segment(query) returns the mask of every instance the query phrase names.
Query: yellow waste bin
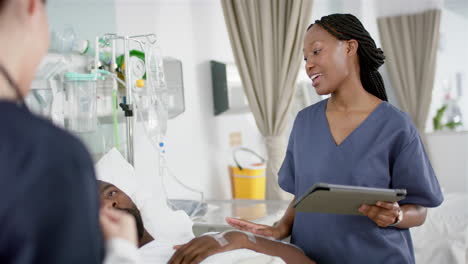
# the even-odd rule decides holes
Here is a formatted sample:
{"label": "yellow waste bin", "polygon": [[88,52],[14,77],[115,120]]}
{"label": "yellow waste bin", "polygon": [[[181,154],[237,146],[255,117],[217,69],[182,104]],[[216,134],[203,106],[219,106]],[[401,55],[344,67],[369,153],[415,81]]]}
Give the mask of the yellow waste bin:
{"label": "yellow waste bin", "polygon": [[[253,151],[249,149],[245,148],[239,148],[234,151],[234,160],[237,166],[230,166],[230,171],[233,199],[246,199],[263,200],[265,199],[266,185],[266,177],[265,173],[266,167],[265,159]],[[245,151],[250,153],[254,155],[262,161],[258,163],[254,163],[247,165],[240,165],[235,155],[237,151]]]}

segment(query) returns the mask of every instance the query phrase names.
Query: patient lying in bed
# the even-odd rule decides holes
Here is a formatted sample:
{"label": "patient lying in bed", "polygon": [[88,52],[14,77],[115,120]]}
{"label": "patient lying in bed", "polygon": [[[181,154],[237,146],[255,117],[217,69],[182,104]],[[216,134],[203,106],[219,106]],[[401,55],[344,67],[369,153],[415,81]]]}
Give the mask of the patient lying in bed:
{"label": "patient lying in bed", "polygon": [[176,246],[163,242],[159,242],[157,237],[154,238],[145,228],[140,211],[132,200],[128,195],[112,184],[104,181],[98,181],[99,185],[100,197],[103,206],[125,211],[134,217],[137,225],[138,242],[140,258],[140,263],[198,263],[204,261],[201,263],[309,263],[315,263],[304,255],[301,250],[289,244],[258,237],[253,240],[243,233],[239,232],[230,232],[225,234],[224,239],[226,239],[227,244],[223,246],[212,236],[202,236],[194,239],[183,245]]}

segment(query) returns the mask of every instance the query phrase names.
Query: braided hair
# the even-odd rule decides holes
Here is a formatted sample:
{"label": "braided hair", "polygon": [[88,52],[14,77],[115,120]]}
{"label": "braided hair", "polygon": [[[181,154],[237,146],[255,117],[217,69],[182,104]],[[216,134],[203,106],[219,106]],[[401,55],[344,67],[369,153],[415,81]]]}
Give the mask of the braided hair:
{"label": "braided hair", "polygon": [[383,51],[379,48],[377,48],[375,42],[359,20],[354,15],[348,14],[334,14],[325,16],[311,24],[307,29],[308,30],[314,25],[316,24],[320,26],[339,40],[348,40],[355,39],[358,43],[358,54],[360,69],[360,78],[363,86],[366,91],[384,101],[388,101],[387,96],[382,77],[378,71],[378,68],[384,63],[385,57]]}

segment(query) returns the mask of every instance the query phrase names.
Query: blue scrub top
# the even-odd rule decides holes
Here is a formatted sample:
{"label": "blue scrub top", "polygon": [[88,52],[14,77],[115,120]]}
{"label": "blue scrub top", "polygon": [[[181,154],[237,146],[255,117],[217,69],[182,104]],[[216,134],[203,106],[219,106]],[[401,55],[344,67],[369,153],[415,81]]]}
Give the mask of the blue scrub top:
{"label": "blue scrub top", "polygon": [[[398,188],[407,190],[407,198],[401,201],[399,205],[408,204],[415,204],[427,207],[436,207],[442,203],[443,198],[439,184],[425,151],[417,130],[408,115],[386,102],[382,102],[338,147],[331,134],[326,116],[326,99],[301,111],[297,116],[290,137],[285,159],[279,173],[279,185],[286,191],[298,197],[302,196],[312,185],[318,182],[359,186],[385,188]],[[412,243],[409,229],[400,229],[392,227],[380,228],[368,217],[346,215],[296,212],[292,232],[291,242],[304,250],[307,256],[319,263],[392,263],[399,264],[415,262]]]}
{"label": "blue scrub top", "polygon": [[0,113],[2,113],[0,133],[0,264],[101,264],[104,256],[104,244],[99,223],[99,209],[100,205],[93,163],[90,156],[81,142],[65,131],[53,125],[50,121],[37,117],[23,107],[19,107],[16,103],[0,100]]}

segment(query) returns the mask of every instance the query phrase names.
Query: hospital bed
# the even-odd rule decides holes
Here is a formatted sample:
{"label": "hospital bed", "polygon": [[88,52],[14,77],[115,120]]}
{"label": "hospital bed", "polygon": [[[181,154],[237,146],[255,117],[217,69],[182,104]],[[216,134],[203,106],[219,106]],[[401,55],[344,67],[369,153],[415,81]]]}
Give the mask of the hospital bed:
{"label": "hospital bed", "polygon": [[[113,184],[128,195],[139,208],[145,228],[156,240],[147,244],[139,249],[142,260],[139,264],[150,263],[154,264],[163,263],[167,263],[174,251],[172,246],[186,243],[195,237],[192,228],[194,223],[184,211],[174,211],[167,205],[163,190],[161,186],[151,186],[151,190],[147,190],[139,183],[139,179],[135,174],[133,167],[125,160],[119,152],[115,150],[110,150],[96,165],[97,179]],[[280,258],[269,256],[245,249],[216,254],[208,258],[202,263],[207,264],[221,263],[226,264],[246,264],[250,263],[257,264],[280,264],[284,263]]]}
{"label": "hospital bed", "polygon": [[[96,168],[98,177],[102,180],[112,183],[130,195],[140,209],[146,229],[158,240],[160,246],[168,246],[169,250],[160,250],[163,259],[171,256],[170,245],[183,244],[195,237],[194,230],[197,235],[210,231],[222,231],[229,228],[224,222],[224,216],[238,216],[258,223],[271,225],[281,217],[287,207],[288,202],[222,201],[208,201],[208,212],[206,216],[193,221],[182,211],[172,211],[167,205],[162,195],[162,190],[152,190],[152,195],[148,195],[140,190],[136,192],[134,182],[136,177],[133,170],[123,157],[117,156],[108,160],[106,164],[97,164]],[[444,195],[445,199],[441,207],[429,209],[425,224],[411,229],[416,259],[416,263],[429,264],[457,264],[468,263],[468,193],[449,193]],[[234,253],[226,253],[227,260],[220,261],[222,254],[211,259],[215,262],[205,262],[207,263],[281,263],[280,259],[244,250],[245,255]],[[238,260],[231,258],[231,254],[244,257]],[[105,171],[110,167],[113,171]]]}
{"label": "hospital bed", "polygon": [[[445,195],[445,201],[440,207],[428,209],[428,213],[425,224],[411,229],[416,261],[416,263],[427,264],[459,264],[468,263],[468,194],[458,193],[450,193]],[[246,201],[208,201],[208,214],[204,217],[194,220],[193,229],[196,236],[206,232],[215,231],[222,231],[230,228],[224,221],[224,216],[237,216],[250,215],[252,221],[262,224],[272,224],[280,218],[287,207],[288,203],[278,201],[274,202]],[[260,261],[261,257],[257,256],[259,262],[251,262],[254,263],[265,263]]]}

